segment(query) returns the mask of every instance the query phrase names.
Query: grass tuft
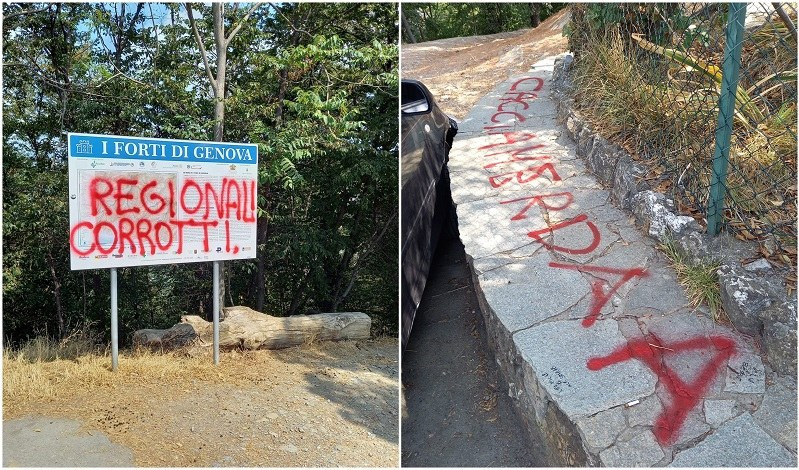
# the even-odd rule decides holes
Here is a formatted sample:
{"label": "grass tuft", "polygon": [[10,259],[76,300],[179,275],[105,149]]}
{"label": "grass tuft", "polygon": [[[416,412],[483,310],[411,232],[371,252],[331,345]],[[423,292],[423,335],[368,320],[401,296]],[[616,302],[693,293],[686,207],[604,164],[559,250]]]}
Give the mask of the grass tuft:
{"label": "grass tuft", "polygon": [[714,321],[719,321],[722,312],[720,288],[717,271],[720,264],[715,261],[702,261],[694,263],[689,262],[679,250],[671,239],[668,239],[659,247],[669,259],[676,272],[678,282],[686,289],[686,294],[694,309],[704,304],[709,308]]}
{"label": "grass tuft", "polygon": [[60,341],[55,340],[45,336],[38,336],[24,343],[20,348],[13,350],[7,349],[4,353],[4,357],[32,363],[43,362],[50,362],[58,360],[75,360],[79,357],[90,354],[99,352],[99,343],[95,335],[91,334],[91,329],[87,327],[75,331]]}

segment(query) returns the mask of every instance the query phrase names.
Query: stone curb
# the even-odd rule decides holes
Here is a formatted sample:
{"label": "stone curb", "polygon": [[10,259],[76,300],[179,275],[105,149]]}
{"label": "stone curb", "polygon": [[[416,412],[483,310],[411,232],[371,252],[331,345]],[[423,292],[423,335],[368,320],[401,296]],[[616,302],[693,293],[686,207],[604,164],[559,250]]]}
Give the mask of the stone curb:
{"label": "stone curb", "polygon": [[763,257],[742,266],[741,259],[755,259],[758,255],[757,246],[751,242],[743,242],[724,233],[717,237],[708,236],[692,217],[678,215],[673,202],[663,194],[653,191],[642,178],[648,172],[642,163],[636,162],[628,152],[603,138],[575,108],[571,92],[573,86],[570,75],[573,56],[568,53],[555,60],[551,94],[556,104],[557,118],[577,146],[577,155],[585,160],[586,165],[610,192],[615,202],[623,209],[631,211],[637,222],[650,237],[660,242],[670,239],[691,264],[711,260],[721,263],[718,271],[723,309],[739,332],[758,338],[773,369],[780,374],[797,376],[797,299],[795,295],[789,298],[781,282],[788,270],[772,266]]}
{"label": "stone curb", "polygon": [[[525,76],[512,78],[478,102],[463,123],[449,160],[452,191],[472,279],[489,340],[513,398],[526,425],[540,429],[549,464],[564,466],[660,466],[709,461],[717,465],[796,466],[795,380],[777,377],[763,364],[748,341],[689,309],[683,292],[654,248],[655,243],[642,235],[609,200],[627,201],[628,209],[640,206],[649,223],[648,231],[690,233],[693,221],[675,216],[669,202],[639,185],[635,174],[619,175],[617,169],[597,171],[602,162],[582,163],[579,149],[560,140],[561,130],[554,125],[557,103],[533,93],[552,83],[552,60]],[[594,368],[590,362],[612,356],[640,338],[664,339],[661,364],[647,366],[643,360],[618,360]],[[688,413],[675,422],[665,414],[681,406],[672,404],[679,392],[669,375],[677,372],[695,374],[712,364],[715,369],[707,388],[695,388],[696,378],[688,378],[695,402],[681,407]],[[604,300],[595,323],[584,325],[589,306],[612,285],[609,278],[639,266],[644,274]],[[554,253],[545,242],[583,248],[588,231],[569,228],[584,210],[602,233],[590,250],[570,254]],[[519,212],[520,201],[566,189],[574,203],[552,211],[530,203]],[[707,342],[718,333],[734,338],[737,345],[725,357],[725,347]],[[542,153],[557,159],[549,177],[543,175]],[[700,348],[677,346],[682,341],[704,340]],[[533,234],[548,226],[549,236],[532,242]],[[553,149],[523,153],[520,147]],[[612,182],[615,190],[603,190],[599,184]],[[673,351],[697,350],[686,358]],[[612,153],[619,152],[608,143],[599,142]],[[553,226],[567,227],[568,238]],[[525,168],[531,159],[539,166]],[[744,436],[756,436],[750,445]],[[666,425],[655,422],[665,416]],[[662,437],[665,428],[673,436]]]}

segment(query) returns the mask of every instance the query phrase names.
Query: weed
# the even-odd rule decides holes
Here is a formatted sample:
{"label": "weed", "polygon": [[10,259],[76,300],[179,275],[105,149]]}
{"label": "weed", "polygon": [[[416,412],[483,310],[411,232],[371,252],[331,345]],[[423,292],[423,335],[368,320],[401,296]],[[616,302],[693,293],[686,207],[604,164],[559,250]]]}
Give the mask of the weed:
{"label": "weed", "polygon": [[714,320],[718,321],[721,315],[722,306],[721,305],[720,286],[717,273],[720,264],[715,261],[709,261],[689,262],[677,248],[673,240],[668,237],[659,247],[669,259],[676,273],[678,282],[686,289],[686,295],[694,308],[704,305],[708,307]]}
{"label": "weed", "polygon": [[50,362],[61,359],[66,360],[75,360],[79,357],[88,354],[98,352],[98,338],[88,326],[74,331],[59,341],[52,339],[47,336],[38,336],[24,343],[19,349],[13,350],[7,349],[4,356],[32,363],[39,362]]}

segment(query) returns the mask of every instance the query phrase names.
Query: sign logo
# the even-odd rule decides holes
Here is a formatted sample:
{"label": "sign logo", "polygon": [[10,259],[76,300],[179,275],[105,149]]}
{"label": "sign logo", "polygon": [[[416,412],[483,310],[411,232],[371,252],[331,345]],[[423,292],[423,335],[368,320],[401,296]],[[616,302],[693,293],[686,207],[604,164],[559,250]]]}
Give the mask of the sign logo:
{"label": "sign logo", "polygon": [[92,152],[92,145],[90,144],[88,140],[81,140],[77,143],[76,147],[76,151],[77,153],[86,154],[91,154]]}

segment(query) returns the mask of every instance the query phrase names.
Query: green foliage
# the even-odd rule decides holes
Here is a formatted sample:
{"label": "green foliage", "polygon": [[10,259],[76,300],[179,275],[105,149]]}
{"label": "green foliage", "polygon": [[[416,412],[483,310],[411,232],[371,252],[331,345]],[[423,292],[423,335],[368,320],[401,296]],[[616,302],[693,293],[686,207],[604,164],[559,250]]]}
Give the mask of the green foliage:
{"label": "green foliage", "polygon": [[537,26],[536,21],[542,21],[563,8],[566,4],[552,3],[404,3],[401,8],[404,18],[402,42],[421,42],[444,38],[491,34]]}
{"label": "green foliage", "polygon": [[[397,331],[397,113],[398,61],[396,4],[265,4],[256,9],[228,47],[225,140],[259,143],[258,258],[229,263],[227,304],[244,304],[275,315],[339,309],[366,311],[390,334]],[[71,271],[69,267],[67,187],[65,133],[69,131],[204,140],[213,139],[213,103],[211,89],[181,4],[4,4],[3,249],[3,310],[5,339],[17,345],[38,334],[60,337],[87,323],[107,338],[109,329],[109,276],[107,271]],[[211,315],[211,266],[204,263],[119,269],[120,338],[126,342],[135,329],[169,327],[183,314]],[[208,49],[212,49],[210,5],[194,5],[198,27]],[[244,8],[229,7],[225,19],[234,23],[242,18]]]}

